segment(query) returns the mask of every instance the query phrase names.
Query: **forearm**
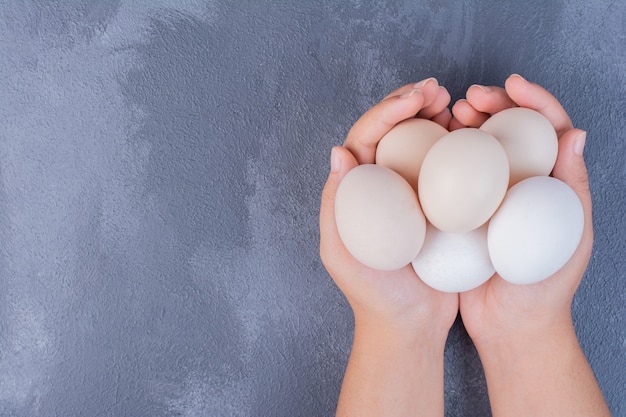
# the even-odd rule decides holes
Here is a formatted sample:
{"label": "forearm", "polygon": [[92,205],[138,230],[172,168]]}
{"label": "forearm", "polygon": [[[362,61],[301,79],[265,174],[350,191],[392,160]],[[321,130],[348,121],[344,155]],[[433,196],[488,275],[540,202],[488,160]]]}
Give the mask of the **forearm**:
{"label": "forearm", "polygon": [[578,342],[571,320],[565,320],[559,325],[541,332],[501,343],[495,343],[489,346],[477,346],[485,371],[493,417],[526,416],[611,416],[591,369]]}
{"label": "forearm", "polygon": [[443,383],[443,360],[445,341],[445,335],[409,335],[357,323],[352,351],[344,378],[337,411],[337,417],[392,416],[396,417],[409,416],[443,416],[444,408]]}

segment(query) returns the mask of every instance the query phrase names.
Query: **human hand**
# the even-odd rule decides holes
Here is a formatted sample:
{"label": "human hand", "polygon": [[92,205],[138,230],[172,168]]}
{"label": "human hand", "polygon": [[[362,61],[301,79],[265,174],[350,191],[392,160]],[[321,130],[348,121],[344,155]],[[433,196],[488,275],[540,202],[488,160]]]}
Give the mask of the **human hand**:
{"label": "human hand", "polygon": [[582,155],[586,136],[585,132],[574,128],[571,120],[556,98],[539,86],[513,74],[505,83],[505,88],[473,86],[467,91],[467,99],[456,103],[453,109],[454,118],[450,122],[451,130],[464,126],[477,127],[492,114],[509,107],[520,106],[537,110],[550,120],[558,136],[558,156],[551,175],[572,187],[582,203],[584,214],[583,236],[576,250],[565,266],[546,280],[531,285],[516,285],[508,283],[496,274],[483,285],[459,296],[460,313],[466,328],[478,351],[485,372],[493,416],[524,415],[610,416],[610,412],[578,341],[571,316],[571,303],[589,262],[593,244],[591,201],[586,167]]}
{"label": "human hand", "polygon": [[430,416],[442,416],[444,411],[443,382],[443,367],[445,340],[458,312],[458,295],[439,292],[429,287],[420,280],[410,265],[395,271],[380,271],[369,268],[357,261],[343,245],[336,227],[334,205],[337,187],[348,171],[360,164],[371,164],[375,162],[376,147],[381,138],[399,122],[416,116],[433,120],[447,128],[452,115],[447,108],[451,97],[433,78],[414,85],[407,85],[395,91],[365,113],[351,128],[343,147],[334,147],[331,157],[331,171],[322,194],[320,214],[320,256],[326,268],[351,305],[355,319],[354,341],[337,408],[337,416],[358,415],[363,417],[384,415],[405,416],[417,415]]}
{"label": "human hand", "polygon": [[432,78],[417,84],[407,85],[393,92],[363,115],[354,125],[348,134],[343,147],[336,147],[332,150],[330,175],[323,191],[320,213],[320,256],[327,270],[346,297],[354,312],[356,326],[376,327],[388,331],[397,330],[406,334],[434,334],[445,343],[445,338],[458,312],[458,295],[447,294],[434,290],[426,285],[419,279],[410,264],[399,270],[388,272],[371,269],[358,262],[347,250],[339,237],[335,221],[334,203],[337,187],[348,171],[360,164],[371,164],[375,162],[376,147],[381,138],[399,122],[415,116],[434,120],[447,128],[452,116],[447,108],[450,98],[449,93]]}
{"label": "human hand", "polygon": [[514,74],[505,82],[505,88],[473,86],[467,91],[467,100],[461,100],[454,105],[451,130],[462,126],[479,127],[490,115],[510,107],[519,106],[530,108],[539,112],[549,119],[556,131],[559,139],[559,148],[557,160],[552,175],[569,185],[576,193],[583,205],[585,222],[583,236],[576,251],[564,267],[546,280],[530,285],[516,285],[506,282],[497,274],[479,288],[460,295],[460,312],[467,330],[479,349],[483,345],[505,340],[515,340],[539,337],[541,332],[552,332],[555,326],[561,327],[571,322],[570,310],[573,297],[586,269],[591,253],[593,241],[591,202],[586,169],[582,154],[586,132],[574,128],[569,117],[557,99],[543,88]]}

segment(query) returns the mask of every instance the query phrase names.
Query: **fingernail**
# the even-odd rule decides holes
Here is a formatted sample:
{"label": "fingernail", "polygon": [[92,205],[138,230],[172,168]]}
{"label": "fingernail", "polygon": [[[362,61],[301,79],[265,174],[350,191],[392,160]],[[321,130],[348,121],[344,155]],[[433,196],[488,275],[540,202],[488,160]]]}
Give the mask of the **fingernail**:
{"label": "fingernail", "polygon": [[520,75],[518,74],[513,74],[509,77],[511,78],[515,77],[520,79],[521,80],[525,82],[527,82],[527,80]]}
{"label": "fingernail", "polygon": [[341,160],[339,156],[338,152],[334,146],[331,151],[331,159],[330,163],[331,167],[331,172],[335,173],[340,171],[341,165]]}
{"label": "fingernail", "polygon": [[414,85],[414,88],[418,89],[423,87],[430,82],[433,81],[437,82],[436,78],[432,77],[428,78],[419,82]]}
{"label": "fingernail", "polygon": [[475,87],[479,88],[481,90],[485,93],[489,93],[489,92],[493,91],[492,87],[480,85],[479,84],[475,84],[471,86],[470,87],[470,88]]}
{"label": "fingernail", "polygon": [[586,132],[583,132],[575,139],[573,147],[573,151],[575,155],[582,156],[583,154],[584,148],[586,141]]}
{"label": "fingernail", "polygon": [[422,92],[420,88],[414,88],[411,90],[406,92],[399,96],[403,99],[406,98],[407,98],[417,93],[422,94]]}

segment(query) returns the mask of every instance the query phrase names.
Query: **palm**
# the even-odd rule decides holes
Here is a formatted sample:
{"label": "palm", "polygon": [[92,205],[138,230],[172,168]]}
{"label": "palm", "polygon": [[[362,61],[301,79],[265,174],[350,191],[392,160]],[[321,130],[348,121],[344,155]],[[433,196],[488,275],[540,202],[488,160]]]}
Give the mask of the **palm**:
{"label": "palm", "polygon": [[513,323],[522,323],[526,321],[549,320],[558,312],[569,311],[569,306],[587,265],[591,252],[593,237],[591,228],[587,227],[579,247],[566,265],[560,270],[544,281],[529,285],[517,285],[508,283],[497,274],[485,284],[474,290],[460,294],[460,311],[465,325],[470,335],[484,334],[487,329],[494,330]]}
{"label": "palm", "polygon": [[[410,265],[396,271],[387,272],[371,269],[358,262],[347,250],[338,237],[334,216],[334,186],[325,188],[320,215],[321,239],[321,255],[327,269],[358,315],[383,319],[388,323],[396,323],[411,330],[428,327],[451,327],[458,311],[458,295],[441,293],[429,287],[420,280]],[[381,138],[398,123],[408,118],[417,116],[431,119],[447,127],[451,116],[447,108],[450,98],[448,92],[434,81],[423,83],[417,94],[413,85],[401,87],[363,115],[351,129],[342,148],[338,149],[336,154],[341,160],[340,178],[357,165],[374,163],[376,147]]]}
{"label": "palm", "polygon": [[488,333],[493,333],[508,328],[510,324],[519,323],[531,320],[535,317],[546,317],[546,307],[554,308],[551,298],[553,294],[562,294],[551,289],[556,283],[544,281],[536,284],[520,286],[508,283],[496,274],[485,284],[474,290],[460,294],[460,311],[465,326],[471,337],[475,340]]}
{"label": "palm", "polygon": [[563,108],[553,96],[538,86],[511,76],[506,84],[506,90],[494,87],[490,93],[473,88],[468,91],[468,100],[457,105],[453,110],[455,118],[452,124],[458,127],[464,125],[477,127],[491,114],[516,105],[524,106],[542,112],[552,123],[559,136],[559,153],[552,175],[568,184],[576,191],[583,204],[585,216],[585,223],[583,235],[580,245],[567,264],[560,270],[546,280],[530,285],[516,285],[508,283],[496,274],[493,278],[479,288],[460,295],[460,310],[465,326],[473,339],[496,334],[504,329],[514,329],[524,323],[535,322],[540,319],[549,320],[564,312],[569,312],[570,304],[584,272],[590,257],[593,240],[593,234],[591,216],[591,202],[588,189],[581,185],[586,183],[586,178],[573,178],[571,166],[572,162],[571,143],[579,133],[572,126],[571,121]]}
{"label": "palm", "polygon": [[415,273],[411,266],[407,266],[399,270],[388,272],[374,270],[360,265],[349,274],[337,274],[335,280],[342,291],[346,294],[351,305],[356,309],[362,310],[366,309],[378,315],[394,317],[404,321],[408,324],[429,326],[429,323],[420,323],[421,318],[428,316],[431,320],[433,311],[437,312],[436,319],[447,325],[451,325],[455,318],[458,310],[458,295],[440,292],[424,284]]}

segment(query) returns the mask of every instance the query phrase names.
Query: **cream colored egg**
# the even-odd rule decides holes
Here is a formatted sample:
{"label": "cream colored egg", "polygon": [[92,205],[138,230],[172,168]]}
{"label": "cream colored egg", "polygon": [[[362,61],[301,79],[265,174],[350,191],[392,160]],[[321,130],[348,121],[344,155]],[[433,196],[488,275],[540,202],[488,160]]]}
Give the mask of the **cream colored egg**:
{"label": "cream colored egg", "polygon": [[487,224],[468,232],[462,233],[450,233],[441,231],[428,223],[423,247],[413,262],[412,265],[418,276],[429,286],[440,291],[454,293],[464,292],[476,288],[488,280],[496,272],[490,260],[487,245]]}
{"label": "cream colored egg", "polygon": [[398,173],[409,182],[414,189],[417,191],[418,177],[422,162],[426,154],[435,141],[448,133],[448,131],[440,125],[432,121],[424,119],[414,118],[403,121],[398,124],[385,135],[380,141],[377,147],[376,156],[376,164],[387,167]]}
{"label": "cream colored egg", "polygon": [[538,112],[527,108],[518,107],[504,110],[491,116],[479,129],[491,134],[501,143],[508,157],[510,169],[509,187],[526,178],[537,176],[548,176],[553,168],[556,160],[558,149],[558,142],[555,130],[549,120]]}
{"label": "cream colored egg", "polygon": [[437,228],[443,231],[457,233],[470,231],[483,225],[493,214],[501,202],[506,192],[509,178],[509,169],[506,155],[500,143],[491,135],[478,129],[466,128],[454,131],[439,139],[431,148],[424,159],[418,181],[419,199],[426,218]]}
{"label": "cream colored egg", "polygon": [[425,237],[425,219],[413,189],[400,175],[385,167],[372,164],[366,164],[355,167],[347,173],[341,182],[336,193],[335,206],[336,222],[339,234],[348,251],[362,264],[378,270],[395,270],[410,264],[421,248]]}
{"label": "cream colored egg", "polygon": [[488,231],[488,246],[491,259],[496,270],[502,278],[509,282],[517,284],[530,284],[544,280],[564,266],[576,249],[582,237],[584,220],[582,204],[573,190],[560,180],[544,175],[523,180],[510,188],[501,206],[490,221]]}

